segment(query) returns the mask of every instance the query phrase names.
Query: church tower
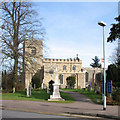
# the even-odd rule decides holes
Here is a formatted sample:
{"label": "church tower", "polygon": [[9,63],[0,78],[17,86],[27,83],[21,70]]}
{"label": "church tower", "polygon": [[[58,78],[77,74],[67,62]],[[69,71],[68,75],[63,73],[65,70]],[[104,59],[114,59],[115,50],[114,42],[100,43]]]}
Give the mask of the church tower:
{"label": "church tower", "polygon": [[35,41],[31,40],[27,40],[29,41],[25,41],[25,88],[29,87],[30,83],[31,83],[32,77],[37,71],[37,70],[41,69],[42,65],[43,55],[43,42],[41,39],[40,41],[34,40]]}

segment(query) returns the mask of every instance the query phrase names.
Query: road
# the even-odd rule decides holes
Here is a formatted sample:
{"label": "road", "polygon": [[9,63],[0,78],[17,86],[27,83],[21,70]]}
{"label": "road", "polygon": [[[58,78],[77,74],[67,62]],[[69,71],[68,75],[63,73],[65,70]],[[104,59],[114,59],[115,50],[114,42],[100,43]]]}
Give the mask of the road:
{"label": "road", "polygon": [[[2,118],[63,118],[64,116],[51,115],[47,114],[42,114],[27,112],[22,111],[8,110],[4,110],[6,109],[2,110]],[[64,118],[68,118],[70,117],[66,117]]]}
{"label": "road", "polygon": [[49,119],[54,118],[56,119],[54,120],[58,120],[62,118],[64,120],[64,119],[67,120],[75,120],[73,119],[78,120],[109,120],[104,118],[91,117],[85,116],[81,116],[80,118],[80,115],[78,119],[78,117],[76,118],[71,116],[67,116],[55,115],[44,114],[34,113],[19,111],[11,110],[7,110],[3,109],[2,112],[2,118],[31,118],[29,119],[34,118],[45,118],[49,120]]}

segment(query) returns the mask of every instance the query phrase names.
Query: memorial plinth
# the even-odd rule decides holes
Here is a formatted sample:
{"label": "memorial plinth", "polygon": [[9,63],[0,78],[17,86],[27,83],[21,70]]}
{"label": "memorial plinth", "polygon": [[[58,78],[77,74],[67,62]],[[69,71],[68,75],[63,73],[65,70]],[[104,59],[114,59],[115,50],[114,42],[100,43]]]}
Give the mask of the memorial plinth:
{"label": "memorial plinth", "polygon": [[59,90],[60,83],[59,85],[58,80],[58,75],[57,66],[56,69],[55,76],[56,74],[55,79],[55,83],[53,85],[53,93],[54,94],[50,95],[50,99],[47,100],[49,101],[65,101],[65,100],[61,98]]}

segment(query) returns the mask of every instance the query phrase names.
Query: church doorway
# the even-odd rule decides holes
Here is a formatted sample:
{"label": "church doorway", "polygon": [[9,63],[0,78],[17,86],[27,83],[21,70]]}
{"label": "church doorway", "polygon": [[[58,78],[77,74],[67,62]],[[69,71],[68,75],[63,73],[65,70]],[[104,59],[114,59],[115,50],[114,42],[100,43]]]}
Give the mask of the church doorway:
{"label": "church doorway", "polygon": [[53,93],[53,87],[54,81],[52,80],[49,81],[49,85],[50,95],[54,94]]}

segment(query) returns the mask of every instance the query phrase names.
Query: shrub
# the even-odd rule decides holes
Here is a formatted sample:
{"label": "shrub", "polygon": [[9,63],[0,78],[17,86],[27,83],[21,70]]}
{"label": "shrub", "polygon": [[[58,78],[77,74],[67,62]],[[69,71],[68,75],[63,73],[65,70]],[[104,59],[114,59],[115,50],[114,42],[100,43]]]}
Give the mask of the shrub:
{"label": "shrub", "polygon": [[16,86],[16,90],[20,90],[24,89],[24,84],[22,83],[18,83]]}
{"label": "shrub", "polygon": [[8,72],[3,73],[2,71],[2,89],[4,90],[8,90],[8,91],[12,90],[13,84],[13,72],[7,73]]}
{"label": "shrub", "polygon": [[71,76],[67,77],[66,81],[67,79],[67,84],[69,87],[70,88],[74,88],[75,84],[75,77],[74,76]]}
{"label": "shrub", "polygon": [[35,88],[39,88],[41,86],[40,83],[40,77],[36,75],[34,75],[32,79],[32,86],[34,89],[34,85],[35,83]]}
{"label": "shrub", "polygon": [[120,103],[120,89],[115,90],[112,94],[112,99],[119,103]]}
{"label": "shrub", "polygon": [[44,78],[43,74],[43,70],[41,69],[39,69],[32,78],[32,88],[33,86],[33,89],[35,84],[35,88],[40,88],[42,83],[42,79]]}

